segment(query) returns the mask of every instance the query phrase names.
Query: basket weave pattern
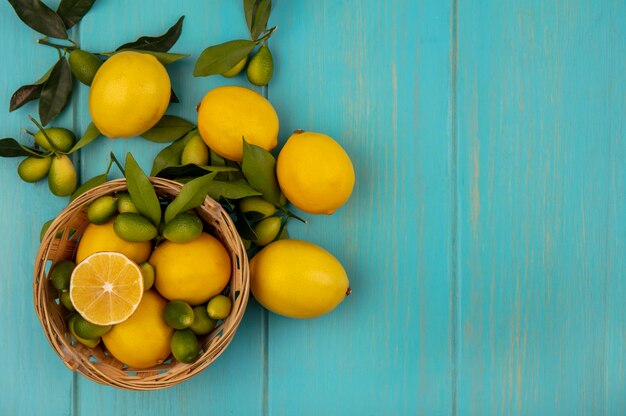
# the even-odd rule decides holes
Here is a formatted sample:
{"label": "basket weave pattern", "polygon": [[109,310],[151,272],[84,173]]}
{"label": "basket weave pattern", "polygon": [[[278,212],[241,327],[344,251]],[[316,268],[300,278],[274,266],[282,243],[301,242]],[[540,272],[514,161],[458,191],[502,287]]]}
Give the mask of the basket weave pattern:
{"label": "basket weave pattern", "polygon": [[[106,183],[82,194],[68,205],[51,224],[43,239],[36,258],[33,288],[35,309],[48,341],[67,367],[98,383],[129,390],[158,390],[175,385],[193,376],[211,364],[225,349],[232,339],[245,311],[249,293],[249,272],[246,251],[231,219],[218,203],[207,196],[202,206],[196,209],[211,234],[220,240],[230,255],[232,267],[229,296],[233,302],[231,314],[211,333],[199,339],[202,350],[201,354],[192,364],[184,364],[172,359],[157,366],[142,370],[129,368],[108,353],[101,342],[96,348],[90,349],[77,342],[73,342],[66,325],[67,312],[57,301],[57,291],[51,284],[47,276],[48,265],[53,266],[56,262],[66,259],[73,260],[80,238],[89,222],[86,216],[86,208],[95,198],[126,190],[126,180],[118,179]],[[149,178],[160,198],[173,199],[180,191],[182,184],[159,178]],[[56,237],[61,231],[63,236]]]}

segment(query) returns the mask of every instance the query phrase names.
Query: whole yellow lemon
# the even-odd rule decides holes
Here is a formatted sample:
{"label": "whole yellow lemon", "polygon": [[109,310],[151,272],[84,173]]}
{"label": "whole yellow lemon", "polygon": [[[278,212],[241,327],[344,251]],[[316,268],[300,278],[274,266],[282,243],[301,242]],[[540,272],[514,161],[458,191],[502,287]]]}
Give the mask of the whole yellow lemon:
{"label": "whole yellow lemon", "polygon": [[259,146],[267,150],[271,150],[276,147],[279,127],[278,117],[272,105],[263,97],[251,89],[235,86],[224,86],[213,89],[206,94],[200,104],[198,111],[198,127],[202,138],[209,147],[224,158],[235,161],[241,161],[243,156],[242,136],[249,143]]}
{"label": "whole yellow lemon", "polygon": [[165,112],[169,103],[171,91],[170,79],[163,65],[153,55],[130,51],[124,51],[114,55],[104,62],[96,73],[91,86],[89,96],[89,109],[93,122],[103,135],[113,138],[134,136],[139,135],[150,129],[158,122]]}
{"label": "whole yellow lemon", "polygon": [[171,241],[166,241],[157,246],[150,257],[149,262],[155,269],[155,287],[161,295],[170,300],[182,300],[192,305],[204,303],[214,296],[220,294],[229,281],[231,273],[231,264],[229,254],[219,240],[206,233],[202,233],[198,238],[186,243],[175,243]]}
{"label": "whole yellow lemon", "polygon": [[79,242],[76,257],[76,263],[79,263],[87,257],[97,252],[117,252],[123,254],[135,263],[140,264],[148,260],[151,252],[151,244],[149,241],[145,242],[129,242],[118,237],[114,230],[114,221],[111,220],[106,223],[101,225],[89,224],[85,230]]}
{"label": "whole yellow lemon", "polygon": [[322,315],[332,310],[342,302],[349,290],[349,281],[346,273],[340,262],[331,254],[315,244],[300,240],[288,239],[274,242],[265,247],[251,260],[250,267],[251,290],[254,296],[261,305],[275,313],[294,318],[310,318]]}
{"label": "whole yellow lemon", "polygon": [[163,314],[167,302],[153,290],[145,292],[135,312],[126,320],[113,326],[111,330],[102,336],[102,340],[110,353],[118,360],[134,368],[142,369],[154,366],[163,362],[171,354],[171,340],[174,330],[166,324]]}
{"label": "whole yellow lemon", "polygon": [[355,174],[351,160],[343,148],[329,136],[320,133],[296,131],[287,141],[278,156],[276,172],[280,187],[288,200],[301,210],[313,214],[331,214],[348,200],[352,192],[355,181]]}

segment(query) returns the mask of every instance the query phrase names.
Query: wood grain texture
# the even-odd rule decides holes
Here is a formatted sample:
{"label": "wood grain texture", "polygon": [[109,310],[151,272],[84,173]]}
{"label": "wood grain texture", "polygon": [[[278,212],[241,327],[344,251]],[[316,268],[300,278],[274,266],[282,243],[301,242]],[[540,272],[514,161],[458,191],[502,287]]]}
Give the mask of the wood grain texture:
{"label": "wood grain texture", "polygon": [[450,240],[451,184],[449,112],[450,84],[450,6],[439,2],[281,2],[271,18],[280,28],[271,42],[277,63],[276,79],[269,86],[269,96],[281,117],[281,142],[297,129],[325,132],[339,141],[351,156],[358,179],[350,201],[331,216],[306,215],[309,225],[293,224],[291,236],[316,242],[337,256],[345,266],[354,292],[334,312],[314,320],[300,321],[269,314],[268,414],[327,414],[447,414],[452,411],[451,264]]}
{"label": "wood grain texture", "polygon": [[623,238],[624,152],[625,64],[623,29],[626,15],[623,2],[579,0],[566,2],[536,1],[483,2],[482,8],[470,2],[459,2],[458,21],[458,78],[460,277],[460,321],[459,414],[617,415],[625,412],[624,389],[624,305]]}

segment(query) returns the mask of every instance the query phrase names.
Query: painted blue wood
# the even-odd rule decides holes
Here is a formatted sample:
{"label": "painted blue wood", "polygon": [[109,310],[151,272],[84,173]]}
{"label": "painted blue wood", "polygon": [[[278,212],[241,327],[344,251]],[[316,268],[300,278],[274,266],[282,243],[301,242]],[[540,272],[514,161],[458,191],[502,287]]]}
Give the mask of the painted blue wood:
{"label": "painted blue wood", "polygon": [[624,199],[624,112],[626,104],[624,37],[626,10],[623,2],[578,0],[565,2],[541,1],[487,1],[477,8],[475,2],[458,2],[458,122],[460,342],[459,347],[458,411],[462,415],[491,414],[526,415],[617,415],[626,412],[624,369]]}
{"label": "painted blue wood", "polygon": [[353,292],[334,312],[314,320],[293,320],[269,314],[268,415],[299,415],[337,414],[449,414],[452,410],[453,328],[451,324],[451,203],[452,175],[449,120],[451,86],[450,69],[450,40],[451,6],[445,2],[280,2],[272,19],[280,27],[271,41],[277,64],[275,80],[269,86],[269,98],[276,106],[281,122],[281,142],[297,129],[323,132],[337,139],[352,157],[357,179],[351,200],[331,216],[302,215],[311,222],[306,226],[292,221],[291,236],[312,241],[334,253],[346,267]]}

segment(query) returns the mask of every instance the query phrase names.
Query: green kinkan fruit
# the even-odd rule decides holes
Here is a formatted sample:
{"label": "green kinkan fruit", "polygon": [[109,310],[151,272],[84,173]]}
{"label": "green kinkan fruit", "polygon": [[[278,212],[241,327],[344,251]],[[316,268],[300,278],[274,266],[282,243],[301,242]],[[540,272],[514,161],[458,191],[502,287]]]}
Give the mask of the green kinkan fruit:
{"label": "green kinkan fruit", "polygon": [[203,229],[203,222],[196,216],[188,213],[184,213],[178,215],[165,225],[162,233],[164,238],[175,243],[186,243],[194,240],[199,237]]}
{"label": "green kinkan fruit", "polygon": [[122,192],[117,194],[117,208],[120,213],[139,213],[139,212],[134,203],[129,193],[127,192]]}
{"label": "green kinkan fruit", "polygon": [[[245,214],[248,213],[251,215],[249,219],[254,221],[266,218],[274,215],[276,211],[276,207],[272,204],[259,196],[252,196],[241,199],[239,203],[239,211]],[[259,213],[259,216],[252,216],[251,212],[252,213]]]}
{"label": "green kinkan fruit", "polygon": [[67,152],[72,149],[72,148],[76,142],[76,137],[72,131],[62,128],[50,127],[52,128],[47,128],[42,131],[38,131],[34,136],[35,142],[41,147],[46,150],[52,150],[51,141],[55,148],[62,152]]}
{"label": "green kinkan fruit", "polygon": [[196,133],[189,140],[186,144],[183,150],[181,157],[181,165],[194,164],[202,166],[208,165],[209,159],[209,149],[198,133]]}
{"label": "green kinkan fruit", "polygon": [[90,222],[94,224],[103,224],[109,221],[116,212],[117,210],[117,202],[115,198],[111,196],[106,195],[98,198],[91,203],[88,208],[87,212],[87,216]]}
{"label": "green kinkan fruit", "polygon": [[273,58],[268,46],[264,44],[250,61],[247,70],[247,76],[249,81],[256,86],[263,86],[269,83],[273,74]]}
{"label": "green kinkan fruit", "polygon": [[273,241],[277,236],[280,231],[281,225],[281,217],[270,217],[261,221],[255,225],[253,229],[258,238],[253,242],[259,246],[263,246],[267,245]]}
{"label": "green kinkan fruit", "polygon": [[183,363],[190,363],[194,361],[199,354],[199,345],[196,336],[192,330],[187,328],[188,329],[177,330],[175,331],[171,341],[171,348],[173,356],[179,361]]}
{"label": "green kinkan fruit", "polygon": [[227,71],[222,74],[221,75],[227,78],[231,78],[239,74],[244,68],[247,62],[248,58],[247,56],[246,56],[234,66],[234,67]]}
{"label": "green kinkan fruit", "polygon": [[143,242],[153,240],[157,235],[157,227],[145,217],[139,214],[131,213],[122,213],[115,218],[114,225],[114,230],[117,235],[124,240],[131,242]]}
{"label": "green kinkan fruit", "polygon": [[52,156],[52,161],[48,177],[48,184],[52,193],[57,196],[67,196],[73,193],[77,186],[77,174],[73,163],[67,155]]}
{"label": "green kinkan fruit", "polygon": [[95,55],[89,52],[75,48],[69,55],[69,62],[71,71],[81,83],[90,86],[96,73],[102,64],[103,62]]}
{"label": "green kinkan fruit", "polygon": [[17,171],[20,178],[26,182],[32,183],[41,180],[47,176],[51,166],[52,158],[48,157],[39,158],[37,157],[26,157],[19,165]]}

